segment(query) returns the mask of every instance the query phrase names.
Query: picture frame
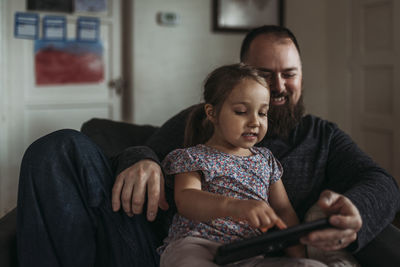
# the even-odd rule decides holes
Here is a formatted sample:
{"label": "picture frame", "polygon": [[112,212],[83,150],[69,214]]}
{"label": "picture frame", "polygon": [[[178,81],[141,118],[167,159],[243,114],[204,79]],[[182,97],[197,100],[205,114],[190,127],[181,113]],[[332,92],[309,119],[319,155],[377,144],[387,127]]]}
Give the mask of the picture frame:
{"label": "picture frame", "polygon": [[213,0],[213,30],[216,32],[246,32],[254,28],[264,25],[283,25],[284,0]]}
{"label": "picture frame", "polygon": [[73,4],[72,0],[26,0],[27,2],[27,10],[34,11],[44,11],[55,12],[72,13],[73,11]]}

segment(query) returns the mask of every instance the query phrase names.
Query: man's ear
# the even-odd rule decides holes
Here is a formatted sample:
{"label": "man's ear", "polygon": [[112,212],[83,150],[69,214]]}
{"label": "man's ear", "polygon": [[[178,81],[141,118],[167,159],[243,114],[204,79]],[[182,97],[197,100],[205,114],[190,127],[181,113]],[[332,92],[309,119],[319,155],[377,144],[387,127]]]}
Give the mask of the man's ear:
{"label": "man's ear", "polygon": [[215,111],[214,107],[210,104],[205,104],[204,107],[205,113],[207,117],[207,119],[211,121],[213,123],[215,123],[216,122]]}

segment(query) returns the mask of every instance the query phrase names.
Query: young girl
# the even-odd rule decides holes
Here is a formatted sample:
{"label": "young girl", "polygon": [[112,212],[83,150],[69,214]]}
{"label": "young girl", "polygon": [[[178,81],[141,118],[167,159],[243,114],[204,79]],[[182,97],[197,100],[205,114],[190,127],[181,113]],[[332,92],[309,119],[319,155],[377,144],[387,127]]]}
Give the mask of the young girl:
{"label": "young girl", "polygon": [[[189,117],[185,132],[185,148],[172,151],[163,162],[164,169],[171,179],[167,180],[167,184],[174,187],[174,196],[178,212],[174,218],[164,245],[159,249],[161,253],[161,266],[216,266],[213,260],[218,246],[237,240],[259,235],[267,229],[276,226],[281,229],[297,224],[298,220],[288,198],[281,180],[282,168],[280,164],[268,149],[253,146],[264,138],[269,123],[267,117],[270,95],[266,82],[255,68],[242,64],[236,64],[221,67],[212,72],[206,81],[204,88],[204,103],[197,105]],[[286,253],[293,258],[265,258],[261,256],[242,261],[240,266],[280,266],[296,264],[309,264],[306,266],[322,266],[317,262],[300,258],[305,257],[304,247],[300,245],[286,249]]]}

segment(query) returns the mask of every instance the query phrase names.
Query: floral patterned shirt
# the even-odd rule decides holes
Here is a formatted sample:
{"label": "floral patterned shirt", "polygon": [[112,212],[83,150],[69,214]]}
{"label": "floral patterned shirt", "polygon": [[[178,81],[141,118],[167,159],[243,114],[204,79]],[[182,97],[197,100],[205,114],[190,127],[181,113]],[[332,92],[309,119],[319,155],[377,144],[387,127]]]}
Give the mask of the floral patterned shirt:
{"label": "floral patterned shirt", "polygon": [[[168,154],[162,163],[163,168],[167,175],[166,184],[173,188],[173,174],[197,171],[201,172],[202,176],[202,190],[213,193],[240,199],[251,199],[260,200],[268,202],[268,198],[269,186],[280,179],[282,175],[282,168],[280,164],[269,150],[263,147],[254,147],[250,149],[253,155],[249,156],[238,156],[222,152],[202,144],[193,147],[175,150]],[[203,238],[225,244],[237,240],[261,234],[260,230],[252,227],[247,223],[242,221],[235,221],[228,217],[215,219],[205,222],[198,222],[190,220],[177,213],[174,217],[170,228],[168,237],[164,240],[164,245],[158,251],[162,252],[166,245],[175,240],[188,236],[194,236]]]}

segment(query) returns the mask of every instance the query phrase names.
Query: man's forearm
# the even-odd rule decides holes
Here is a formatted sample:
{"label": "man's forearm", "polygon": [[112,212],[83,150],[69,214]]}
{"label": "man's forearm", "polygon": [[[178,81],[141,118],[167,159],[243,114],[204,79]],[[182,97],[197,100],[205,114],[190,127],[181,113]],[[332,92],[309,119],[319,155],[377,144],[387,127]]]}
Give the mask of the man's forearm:
{"label": "man's forearm", "polygon": [[124,170],[129,167],[141,160],[148,159],[152,160],[159,164],[160,166],[160,162],[157,156],[152,149],[146,146],[133,146],[135,147],[130,147],[126,149],[115,157],[111,158],[112,165],[115,171],[116,176]]}
{"label": "man's forearm", "polygon": [[364,180],[363,183],[353,187],[344,194],[346,196],[350,199],[359,210],[363,223],[363,225],[358,234],[357,242],[351,246],[352,250],[357,251],[362,248],[378,235],[380,232],[392,222],[396,213],[399,209],[400,201],[400,193],[396,183],[392,177],[385,176],[387,177],[382,178],[377,181],[373,178]]}
{"label": "man's forearm", "polygon": [[380,167],[354,143],[348,135],[337,129],[333,138],[330,144],[331,148],[329,162],[327,171],[329,183],[328,188],[343,194],[350,199],[359,211],[362,219],[362,228],[358,233],[357,241],[349,248],[353,251],[357,251],[368,243],[392,221],[400,205],[400,191],[394,179],[384,170]]}

